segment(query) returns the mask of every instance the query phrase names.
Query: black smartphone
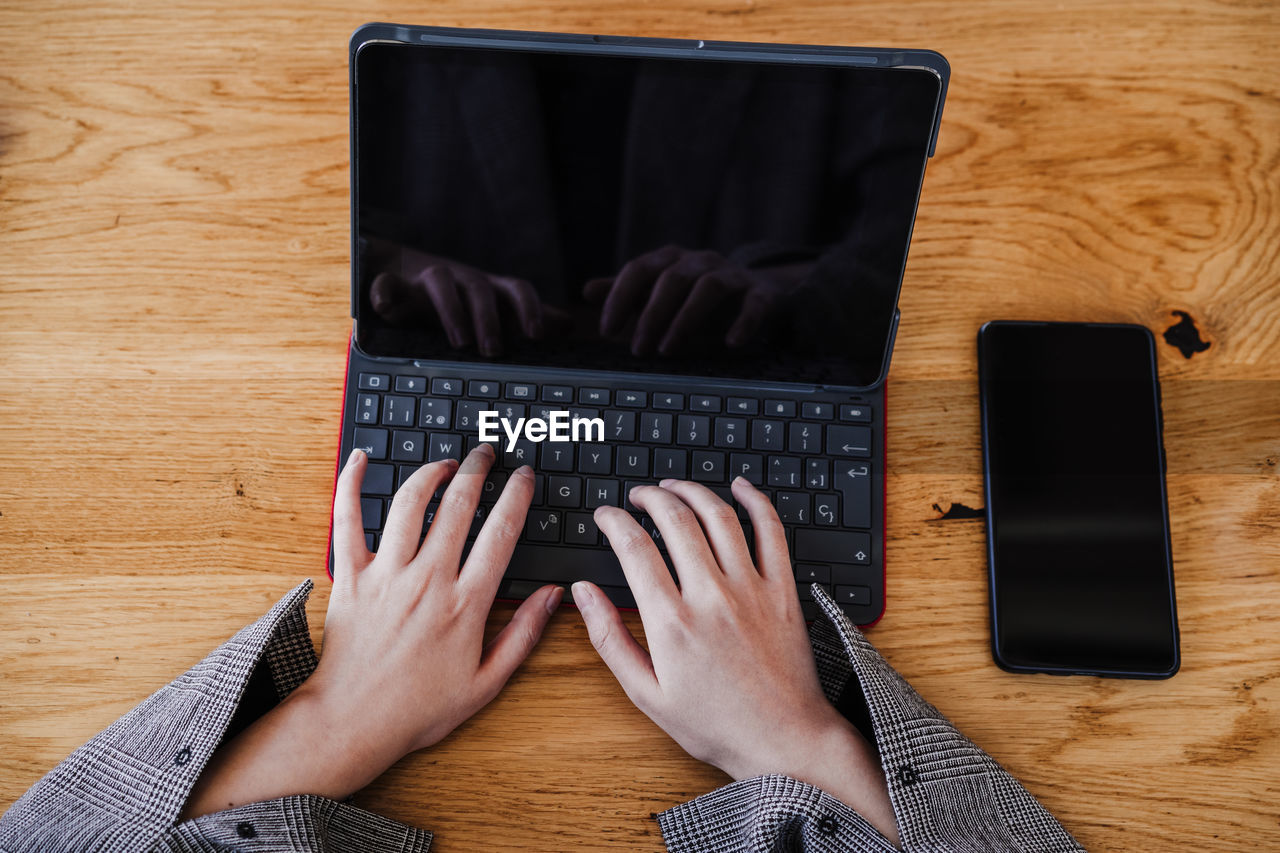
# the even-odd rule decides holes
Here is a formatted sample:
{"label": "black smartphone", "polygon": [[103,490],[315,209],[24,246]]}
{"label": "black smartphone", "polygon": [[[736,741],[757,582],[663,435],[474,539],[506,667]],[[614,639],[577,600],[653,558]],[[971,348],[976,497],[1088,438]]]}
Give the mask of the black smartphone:
{"label": "black smartphone", "polygon": [[1008,671],[1166,679],[1178,670],[1180,661],[1167,506],[1161,410],[1154,337],[1139,325],[992,321],[980,328],[978,343],[993,656]]}

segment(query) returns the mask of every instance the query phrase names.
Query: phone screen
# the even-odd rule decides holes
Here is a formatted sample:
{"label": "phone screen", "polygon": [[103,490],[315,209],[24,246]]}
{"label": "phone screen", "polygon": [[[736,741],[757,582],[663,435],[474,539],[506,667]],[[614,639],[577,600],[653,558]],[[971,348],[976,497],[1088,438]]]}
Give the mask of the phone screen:
{"label": "phone screen", "polygon": [[1010,670],[1148,677],[1170,677],[1180,665],[1169,541],[1159,396],[1153,337],[1144,327],[1125,325],[992,322],[980,330],[979,345],[994,654],[998,663]]}

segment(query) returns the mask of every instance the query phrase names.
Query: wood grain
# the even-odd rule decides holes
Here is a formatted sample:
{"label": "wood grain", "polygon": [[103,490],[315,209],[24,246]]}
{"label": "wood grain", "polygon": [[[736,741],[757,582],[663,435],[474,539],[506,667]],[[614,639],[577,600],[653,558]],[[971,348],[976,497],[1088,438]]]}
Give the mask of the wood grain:
{"label": "wood grain", "polygon": [[[889,611],[871,637],[920,691],[1021,779],[1090,848],[1122,850],[1280,846],[1280,313],[1280,7],[1270,2],[826,2],[441,2],[141,3],[18,2],[0,8],[0,470],[0,806],[9,803],[67,753],[260,612],[304,575],[320,581],[310,609],[317,636],[329,592],[322,573],[349,307],[345,38],[364,20],[689,37],[931,47],[948,55],[954,71],[937,158],[930,164],[901,302],[903,317],[889,387]],[[1185,666],[1170,682],[1012,676],[993,666],[988,647],[983,525],[959,509],[982,507],[973,335],[990,318],[1124,320],[1162,332],[1187,311],[1211,347],[1189,359],[1161,342],[1172,524]],[[436,830],[438,850],[662,849],[650,814],[724,781],[684,755],[628,703],[590,648],[576,615],[564,611],[506,693],[437,749],[407,759],[359,797],[365,806]]]}

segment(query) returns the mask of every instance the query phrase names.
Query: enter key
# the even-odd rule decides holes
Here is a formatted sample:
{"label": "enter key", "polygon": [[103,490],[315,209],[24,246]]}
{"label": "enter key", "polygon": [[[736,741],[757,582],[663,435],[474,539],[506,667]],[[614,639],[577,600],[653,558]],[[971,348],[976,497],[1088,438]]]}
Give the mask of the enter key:
{"label": "enter key", "polygon": [[871,526],[871,467],[867,462],[845,461],[834,461],[834,486],[842,494],[842,526],[869,529]]}

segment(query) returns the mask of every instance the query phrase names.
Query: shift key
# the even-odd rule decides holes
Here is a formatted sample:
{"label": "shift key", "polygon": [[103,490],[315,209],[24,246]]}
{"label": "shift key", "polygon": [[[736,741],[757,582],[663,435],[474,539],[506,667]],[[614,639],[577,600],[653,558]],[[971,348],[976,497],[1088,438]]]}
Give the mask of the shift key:
{"label": "shift key", "polygon": [[797,561],[806,561],[848,564],[869,564],[871,547],[869,534],[852,531],[835,531],[811,529],[796,529],[795,534],[795,557]]}

